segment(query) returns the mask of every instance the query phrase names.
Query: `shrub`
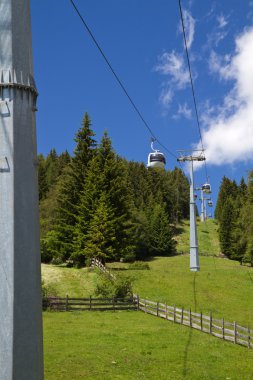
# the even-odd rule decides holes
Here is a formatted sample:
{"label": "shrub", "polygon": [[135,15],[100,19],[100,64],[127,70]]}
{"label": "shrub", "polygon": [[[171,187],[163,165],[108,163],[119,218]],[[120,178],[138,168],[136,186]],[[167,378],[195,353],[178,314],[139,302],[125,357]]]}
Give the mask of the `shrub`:
{"label": "shrub", "polygon": [[126,277],[117,277],[115,280],[109,277],[108,275],[104,274],[100,274],[100,277],[96,287],[95,294],[95,295],[100,296],[106,298],[127,298],[132,297],[132,284],[130,278]]}
{"label": "shrub", "polygon": [[45,283],[42,279],[42,298],[53,297],[57,297],[57,293],[53,285],[51,284],[45,284]]}

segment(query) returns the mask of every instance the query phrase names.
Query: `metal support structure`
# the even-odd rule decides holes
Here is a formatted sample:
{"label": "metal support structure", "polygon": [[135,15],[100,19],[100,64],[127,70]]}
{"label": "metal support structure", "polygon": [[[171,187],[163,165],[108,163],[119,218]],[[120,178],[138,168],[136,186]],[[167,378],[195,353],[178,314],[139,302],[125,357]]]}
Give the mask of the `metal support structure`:
{"label": "metal support structure", "polygon": [[43,380],[42,314],[39,233],[37,158],[35,117],[37,90],[33,78],[33,72],[30,15],[30,0],[0,0],[0,7],[0,242],[0,380]]}
{"label": "metal support structure", "polygon": [[182,162],[186,162],[186,161],[190,162],[190,270],[195,272],[200,270],[199,262],[198,247],[197,229],[196,224],[196,206],[194,196],[194,178],[193,161],[204,161],[205,157],[203,155],[203,151],[202,153],[198,155],[192,156],[194,155],[184,156],[181,152],[181,156],[177,160]]}
{"label": "metal support structure", "polygon": [[204,208],[205,210],[204,200],[204,196],[202,188],[201,190],[201,222],[204,222],[205,220],[205,215]]}

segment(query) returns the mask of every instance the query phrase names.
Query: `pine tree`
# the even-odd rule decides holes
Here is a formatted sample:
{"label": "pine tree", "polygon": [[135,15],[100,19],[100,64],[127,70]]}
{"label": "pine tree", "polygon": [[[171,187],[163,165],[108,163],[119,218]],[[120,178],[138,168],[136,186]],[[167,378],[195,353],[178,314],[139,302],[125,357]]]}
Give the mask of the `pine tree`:
{"label": "pine tree", "polygon": [[[72,258],[76,263],[83,261],[83,257],[87,251],[87,244],[90,248],[90,229],[93,222],[94,224],[94,215],[96,215],[98,202],[102,199],[107,201],[107,210],[110,210],[111,215],[111,220],[108,216],[108,221],[114,220],[114,228],[115,238],[110,249],[111,256],[106,255],[108,259],[119,259],[119,257],[125,257],[132,252],[131,238],[130,234],[131,226],[131,200],[129,194],[128,180],[126,168],[124,161],[117,157],[112,149],[111,142],[106,132],[96,153],[91,161],[87,172],[85,185],[81,194],[78,210],[77,223],[75,231],[75,247]],[[91,254],[89,247],[89,255]]]}
{"label": "pine tree", "polygon": [[215,217],[219,222],[220,220],[223,208],[225,203],[228,198],[234,199],[236,198],[238,193],[238,189],[237,185],[235,181],[232,181],[228,178],[224,176],[222,179],[222,183],[221,183],[219,192],[216,205],[215,213]]}
{"label": "pine tree", "polygon": [[168,177],[169,183],[172,189],[172,204],[171,215],[170,219],[174,222],[179,222],[183,219],[189,219],[189,194],[190,188],[189,183],[184,173],[179,168],[175,167],[173,171],[168,172]]}
{"label": "pine tree", "polygon": [[[74,156],[70,163],[65,167],[57,185],[57,202],[55,226],[54,227],[55,247],[58,251],[58,255],[64,262],[70,257],[73,252],[73,243],[75,226],[77,221],[77,208],[79,203],[80,195],[85,183],[85,176],[89,162],[95,153],[96,142],[93,138],[94,134],[90,127],[91,123],[90,119],[87,113],[85,113],[81,128],[78,131],[75,138],[77,144],[74,152]],[[53,242],[51,241],[51,245],[53,248]]]}
{"label": "pine tree", "polygon": [[46,158],[45,163],[46,173],[46,177],[48,188],[49,189],[55,184],[59,175],[58,156],[56,151],[53,147]]}
{"label": "pine tree", "polygon": [[115,246],[117,222],[114,215],[114,211],[110,205],[110,202],[107,198],[106,194],[102,192],[100,199],[98,200],[91,219],[88,227],[85,239],[84,258],[88,258],[97,257],[103,262],[110,260],[115,257]]}
{"label": "pine tree", "polygon": [[232,258],[234,245],[235,240],[234,240],[235,218],[235,211],[233,205],[233,201],[228,197],[223,205],[223,206],[220,218],[219,235],[219,237],[222,253],[224,253],[228,258]]}
{"label": "pine tree", "polygon": [[149,228],[150,246],[149,250],[151,255],[154,256],[160,255],[161,256],[167,256],[175,254],[175,249],[176,243],[173,239],[172,231],[169,223],[169,219],[168,215],[165,210],[165,207],[163,207],[159,204],[156,204],[150,214]]}
{"label": "pine tree", "polygon": [[38,176],[39,194],[39,200],[40,200],[46,197],[48,191],[48,187],[46,175],[45,159],[43,155],[39,153],[38,158]]}

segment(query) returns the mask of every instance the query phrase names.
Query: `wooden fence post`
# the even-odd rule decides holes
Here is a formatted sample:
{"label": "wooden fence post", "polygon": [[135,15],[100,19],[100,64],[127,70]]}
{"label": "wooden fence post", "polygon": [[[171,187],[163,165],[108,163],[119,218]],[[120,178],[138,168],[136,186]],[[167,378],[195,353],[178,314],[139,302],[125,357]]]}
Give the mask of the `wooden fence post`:
{"label": "wooden fence post", "polygon": [[184,314],[183,316],[184,309],[182,306],[181,313],[181,324],[183,324],[183,318]]}
{"label": "wooden fence post", "polygon": [[238,343],[237,342],[237,324],[235,320],[234,322],[234,344]]}
{"label": "wooden fence post", "polygon": [[89,306],[89,310],[91,310],[92,306],[92,297],[90,295]]}
{"label": "wooden fence post", "polygon": [[157,318],[159,315],[159,302],[157,302]]}
{"label": "wooden fence post", "polygon": [[140,303],[139,299],[139,295],[137,295],[137,309],[139,312],[140,308],[139,301]]}
{"label": "wooden fence post", "polygon": [[203,331],[203,321],[202,312],[201,310],[200,317],[200,321],[201,331]]}
{"label": "wooden fence post", "polygon": [[165,314],[167,320],[168,318],[168,311],[167,302],[165,305]]}
{"label": "wooden fence post", "polygon": [[224,333],[224,318],[222,318],[222,339],[224,339],[225,338]]}
{"label": "wooden fence post", "polygon": [[191,328],[192,326],[192,321],[191,308],[190,310],[189,319],[189,324]]}
{"label": "wooden fence post", "polygon": [[251,346],[250,340],[251,342],[250,329],[248,325],[248,348],[252,347]]}
{"label": "wooden fence post", "polygon": [[115,298],[113,296],[113,309],[115,312]]}
{"label": "wooden fence post", "polygon": [[175,324],[176,320],[176,308],[174,304],[173,315],[173,321]]}
{"label": "wooden fence post", "polygon": [[210,322],[209,329],[209,333],[212,334],[212,312],[210,312]]}
{"label": "wooden fence post", "polygon": [[145,313],[147,313],[146,302],[146,298],[144,301],[144,305]]}
{"label": "wooden fence post", "polygon": [[68,294],[66,294],[66,301],[65,306],[65,310],[68,311]]}

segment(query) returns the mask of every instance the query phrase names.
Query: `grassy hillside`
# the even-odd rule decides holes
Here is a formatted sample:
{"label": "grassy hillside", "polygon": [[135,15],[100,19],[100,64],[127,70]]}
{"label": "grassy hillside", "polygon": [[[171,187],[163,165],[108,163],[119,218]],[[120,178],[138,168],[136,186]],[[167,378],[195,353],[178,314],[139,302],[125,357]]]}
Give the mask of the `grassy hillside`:
{"label": "grassy hillside", "polygon": [[[200,257],[200,272],[191,272],[189,269],[189,255],[181,255],[169,258],[164,257],[156,258],[149,262],[150,270],[129,270],[121,271],[122,275],[130,275],[133,280],[135,293],[139,293],[142,297],[156,301],[165,302],[169,305],[174,305],[181,306],[194,311],[201,311],[206,314],[212,311],[216,318],[224,318],[229,321],[235,320],[244,325],[248,324],[253,328],[253,299],[252,295],[253,287],[253,269],[248,267],[243,267],[237,262],[215,257]],[[110,265],[119,267],[122,265],[118,264]]]}
{"label": "grassy hillside", "polygon": [[86,268],[81,269],[69,268],[61,266],[42,264],[42,278],[44,282],[47,286],[51,294],[64,297],[67,294],[73,297],[88,297],[94,293],[97,275],[93,272]]}
{"label": "grassy hillside", "polygon": [[[213,257],[200,257],[200,272],[195,273],[189,271],[189,255],[182,255],[168,258],[164,257],[156,258],[148,262],[150,270],[132,270],[127,268],[132,268],[128,264],[120,263],[111,264],[110,267],[116,268],[115,272],[117,276],[130,276],[133,282],[134,292],[140,294],[142,297],[156,301],[166,302],[170,305],[175,305],[202,312],[208,314],[211,310],[216,318],[224,318],[229,321],[236,321],[240,324],[253,326],[253,299],[252,295],[253,287],[253,269],[249,267],[241,267],[239,263],[225,259]],[[97,278],[96,274],[85,269],[79,270],[77,269],[57,267],[49,265],[43,265],[43,278],[47,284],[51,284],[57,295],[65,296],[66,293],[75,297],[86,297],[93,294],[96,286]]]}
{"label": "grassy hillside", "polygon": [[[252,368],[253,350],[226,342],[199,331],[139,312],[76,312],[68,313],[44,312],[45,380],[86,379],[134,379],[189,380],[215,379],[252,380]],[[180,306],[208,314],[211,310],[216,318],[224,318],[228,321],[236,321],[241,325],[250,325],[253,329],[253,268],[241,266],[236,262],[214,256],[213,253],[218,254],[217,241],[217,225],[209,220],[207,224],[199,227],[199,235],[203,253],[208,254],[200,257],[200,272],[194,273],[189,271],[189,254],[184,254],[173,257],[158,257],[146,262],[150,269],[142,270],[125,263],[113,263],[109,265],[117,276],[130,276],[133,282],[134,292],[145,298]],[[98,275],[86,269],[78,269],[49,265],[42,265],[43,280],[57,294],[63,296],[67,293],[75,297],[86,297],[93,294],[97,283]],[[179,247],[186,246],[187,223],[185,223]],[[182,252],[188,251],[185,247]]]}
{"label": "grassy hillside", "polygon": [[252,361],[253,351],[215,338],[209,335],[139,312],[91,312],[67,313],[45,312],[44,319],[45,380],[103,379],[108,380],[121,379],[134,380],[138,379],[183,380],[205,380],[209,379],[222,380],[226,379],[241,380],[252,380]]}
{"label": "grassy hillside", "polygon": [[[199,255],[213,255],[218,256],[220,252],[220,249],[218,235],[218,225],[216,221],[212,219],[209,219],[204,222],[197,220],[197,227],[199,247]],[[189,252],[189,236],[190,230],[189,221],[183,221],[178,227],[178,235],[176,236],[177,246],[177,252]]]}

